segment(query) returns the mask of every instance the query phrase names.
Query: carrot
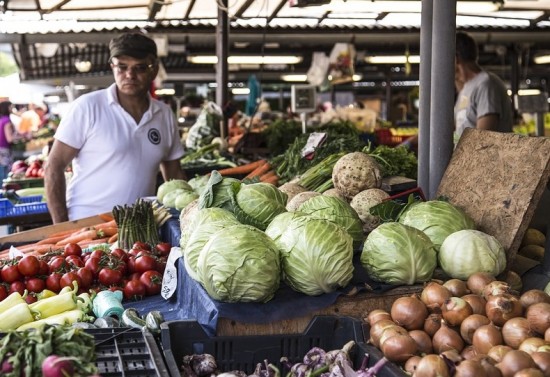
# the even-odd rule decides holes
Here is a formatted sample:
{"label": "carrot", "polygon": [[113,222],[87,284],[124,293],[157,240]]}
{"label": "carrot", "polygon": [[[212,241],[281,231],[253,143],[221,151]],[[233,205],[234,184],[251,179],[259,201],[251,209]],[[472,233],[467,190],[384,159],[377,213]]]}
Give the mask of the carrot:
{"label": "carrot", "polygon": [[271,169],[271,167],[270,163],[266,162],[265,162],[254,170],[255,171],[250,172],[245,178],[246,179],[250,179],[254,177],[258,177],[265,173]]}
{"label": "carrot", "polygon": [[48,236],[49,237],[65,236],[65,237],[71,234],[78,232],[80,229],[72,229],[68,230],[65,230],[53,233]]}
{"label": "carrot", "polygon": [[267,162],[265,161],[267,160],[262,159],[246,164],[235,167],[227,168],[218,170],[219,173],[223,176],[233,175],[246,174],[250,173],[260,166]]}
{"label": "carrot", "polygon": [[110,237],[109,238],[107,242],[111,244],[112,243],[116,242],[118,239],[118,233],[115,234]]}
{"label": "carrot", "polygon": [[269,171],[260,176],[259,179],[262,182],[266,179],[271,177],[277,174],[276,173],[274,170],[269,170]]}
{"label": "carrot", "polygon": [[39,254],[45,254],[50,251],[55,250],[60,248],[54,244],[42,244],[40,245],[35,245],[37,246],[30,250],[32,250],[32,252]]}
{"label": "carrot", "polygon": [[108,213],[103,213],[98,215],[98,217],[104,221],[107,222],[113,221],[114,219],[113,215]]}
{"label": "carrot", "polygon": [[[69,235],[62,235],[53,237],[52,236],[45,238],[37,242],[37,245],[48,244],[54,244],[62,240],[68,236]],[[71,232],[70,234],[72,234]]]}
{"label": "carrot", "polygon": [[107,228],[99,229],[98,232],[103,233],[101,234],[105,237],[112,236],[117,233],[118,233],[118,228],[116,227],[109,227]]}
{"label": "carrot", "polygon": [[108,238],[106,236],[105,238],[89,239],[84,240],[77,242],[78,245],[82,247],[86,247],[107,242]]}
{"label": "carrot", "polygon": [[277,186],[279,181],[279,177],[275,174],[271,176],[266,178],[261,182],[265,183],[269,183],[274,185]]}
{"label": "carrot", "polygon": [[113,220],[95,225],[92,227],[98,230],[101,230],[106,228],[110,228],[117,227],[117,224],[115,220],[113,218]]}
{"label": "carrot", "polygon": [[73,235],[70,235],[62,240],[58,241],[55,246],[64,246],[69,243],[77,243],[84,240],[89,239],[97,239],[98,237],[98,231],[94,229],[90,229],[92,230],[83,231]]}

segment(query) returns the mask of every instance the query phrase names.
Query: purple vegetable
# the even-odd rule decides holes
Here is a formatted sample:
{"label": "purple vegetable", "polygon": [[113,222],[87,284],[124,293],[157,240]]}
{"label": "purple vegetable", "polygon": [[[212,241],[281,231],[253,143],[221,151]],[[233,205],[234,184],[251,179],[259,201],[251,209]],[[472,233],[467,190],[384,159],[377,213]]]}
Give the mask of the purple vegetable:
{"label": "purple vegetable", "polygon": [[4,374],[9,373],[13,371],[13,365],[7,358],[2,362],[0,370],[1,374]]}
{"label": "purple vegetable", "polygon": [[42,363],[42,371],[43,377],[62,377],[73,376],[74,372],[74,368],[72,360],[73,358],[66,357],[62,357],[55,355],[51,355],[46,357]]}

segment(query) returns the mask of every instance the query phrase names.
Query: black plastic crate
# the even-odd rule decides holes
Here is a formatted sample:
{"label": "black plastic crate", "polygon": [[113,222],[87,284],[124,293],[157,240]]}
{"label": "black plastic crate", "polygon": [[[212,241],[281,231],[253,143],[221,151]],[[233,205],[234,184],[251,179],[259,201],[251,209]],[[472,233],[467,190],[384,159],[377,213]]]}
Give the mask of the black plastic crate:
{"label": "black plastic crate", "polygon": [[[304,355],[313,347],[319,347],[326,350],[338,349],[344,346],[347,342],[354,340],[357,344],[352,355],[354,360],[354,364],[358,367],[363,359],[365,353],[369,353],[369,367],[375,364],[382,356],[380,351],[364,343],[364,336],[361,322],[355,318],[340,316],[316,316],[312,320],[305,331],[301,334],[268,335],[226,336],[209,337],[198,322],[191,320],[168,321],[161,324],[161,340],[167,367],[172,377],[180,377],[181,373],[179,368],[185,355],[208,353],[214,356],[221,371],[242,370],[251,375],[257,364],[267,360],[281,368],[279,361],[282,356],[286,356],[292,363],[302,360]],[[387,363],[377,377],[399,377],[407,375],[396,364]]]}
{"label": "black plastic crate", "polygon": [[87,329],[86,331],[93,335],[95,339],[96,347],[95,351],[96,357],[96,363],[99,373],[102,377],[134,376],[139,377],[165,377],[169,376],[162,354],[152,334],[138,329],[120,327],[122,328],[109,328]]}

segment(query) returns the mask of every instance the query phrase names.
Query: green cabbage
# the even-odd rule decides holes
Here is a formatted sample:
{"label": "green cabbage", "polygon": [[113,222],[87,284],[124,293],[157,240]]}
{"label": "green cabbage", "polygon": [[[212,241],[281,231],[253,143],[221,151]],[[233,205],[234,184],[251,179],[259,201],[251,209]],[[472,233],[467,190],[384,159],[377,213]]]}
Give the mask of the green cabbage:
{"label": "green cabbage", "polygon": [[265,231],[268,236],[276,242],[282,234],[288,227],[290,223],[294,218],[302,216],[307,216],[301,212],[296,211],[294,212],[284,212],[278,215],[272,220],[268,226]]}
{"label": "green cabbage", "polygon": [[474,229],[475,225],[473,221],[464,211],[448,202],[440,200],[431,200],[433,201],[419,202],[413,205],[402,214],[399,219],[400,223],[416,228],[424,232],[430,238],[437,250],[438,250],[446,237],[454,232],[465,229]]}
{"label": "green cabbage", "polygon": [[201,250],[197,263],[197,273],[200,282],[211,297],[217,300],[225,302],[267,302],[273,297],[280,284],[280,252],[274,242],[263,232],[254,227],[242,224],[227,226],[214,233]]}
{"label": "green cabbage", "polygon": [[193,189],[196,193],[200,195],[207,184],[209,179],[209,175],[199,175],[189,180],[188,183]]}
{"label": "green cabbage", "polygon": [[395,222],[390,222],[379,225],[366,238],[360,258],[362,265],[373,280],[394,285],[406,284],[410,285],[430,280],[437,263],[436,251],[433,244],[427,235],[415,228]]}
{"label": "green cabbage", "polygon": [[345,201],[339,198],[330,196],[319,195],[310,198],[299,206],[298,211],[308,214],[315,218],[328,220],[336,224],[341,226],[350,234],[354,241],[358,242],[362,242],[364,237],[362,227],[362,223],[356,211]]}
{"label": "green cabbage", "polygon": [[440,265],[444,272],[452,278],[467,280],[469,276],[477,272],[486,272],[496,276],[504,271],[506,264],[506,254],[503,247],[496,238],[481,231],[468,229],[455,232],[448,236],[442,243],[438,256]]}
{"label": "green cabbage", "polygon": [[184,189],[177,188],[172,191],[169,192],[164,195],[162,203],[165,207],[173,208],[177,208],[175,203],[178,196],[185,193],[191,192],[193,191],[188,191]]}
{"label": "green cabbage", "polygon": [[287,194],[280,191],[274,185],[260,182],[246,185],[242,185],[236,196],[236,204],[234,207],[235,214],[238,220],[242,223],[254,226],[264,231],[274,217],[286,211]]}
{"label": "green cabbage", "polygon": [[175,179],[163,182],[157,189],[157,199],[160,203],[164,204],[164,196],[168,193],[177,189],[182,189],[190,191],[193,191],[193,188],[189,185],[187,181],[178,179]]}
{"label": "green cabbage", "polygon": [[283,279],[292,289],[305,294],[313,296],[331,292],[341,287],[345,287],[351,280],[354,268],[352,263],[353,251],[353,241],[351,237],[342,227],[324,219],[317,219],[306,215],[295,217],[289,221],[286,230],[279,234],[280,228],[274,224],[269,226],[265,233],[274,240],[281,251],[283,274]]}
{"label": "green cabbage", "polygon": [[199,209],[215,207],[223,208],[228,210],[234,212],[235,197],[240,189],[241,187],[241,181],[234,178],[225,178],[217,171],[212,171],[207,184],[201,193],[199,199]]}
{"label": "green cabbage", "polygon": [[186,229],[180,236],[180,245],[183,249],[184,260],[186,270],[193,279],[198,280],[196,273],[196,267],[199,254],[203,247],[213,234],[219,230],[231,225],[239,224],[236,218],[229,211],[219,208],[207,208],[198,211],[194,215]]}
{"label": "green cabbage", "polygon": [[198,194],[192,191],[188,191],[184,190],[185,191],[179,194],[178,194],[175,200],[175,209],[180,211],[183,209],[190,203],[194,200],[198,198],[199,196]]}

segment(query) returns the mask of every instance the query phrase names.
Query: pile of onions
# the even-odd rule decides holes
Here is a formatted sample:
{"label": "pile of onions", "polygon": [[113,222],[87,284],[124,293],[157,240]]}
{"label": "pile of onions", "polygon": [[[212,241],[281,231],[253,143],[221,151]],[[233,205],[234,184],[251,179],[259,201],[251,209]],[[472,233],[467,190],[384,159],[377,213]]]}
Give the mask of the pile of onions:
{"label": "pile of onions", "polygon": [[521,296],[506,282],[485,273],[475,273],[466,282],[454,278],[445,282],[432,281],[426,284],[419,296],[401,297],[393,303],[390,312],[382,310],[372,310],[365,319],[370,326],[370,342],[382,350],[383,354],[391,361],[398,364],[414,377],[450,376],[526,377],[541,376],[550,377],[550,296],[543,291],[534,289],[524,292]]}

